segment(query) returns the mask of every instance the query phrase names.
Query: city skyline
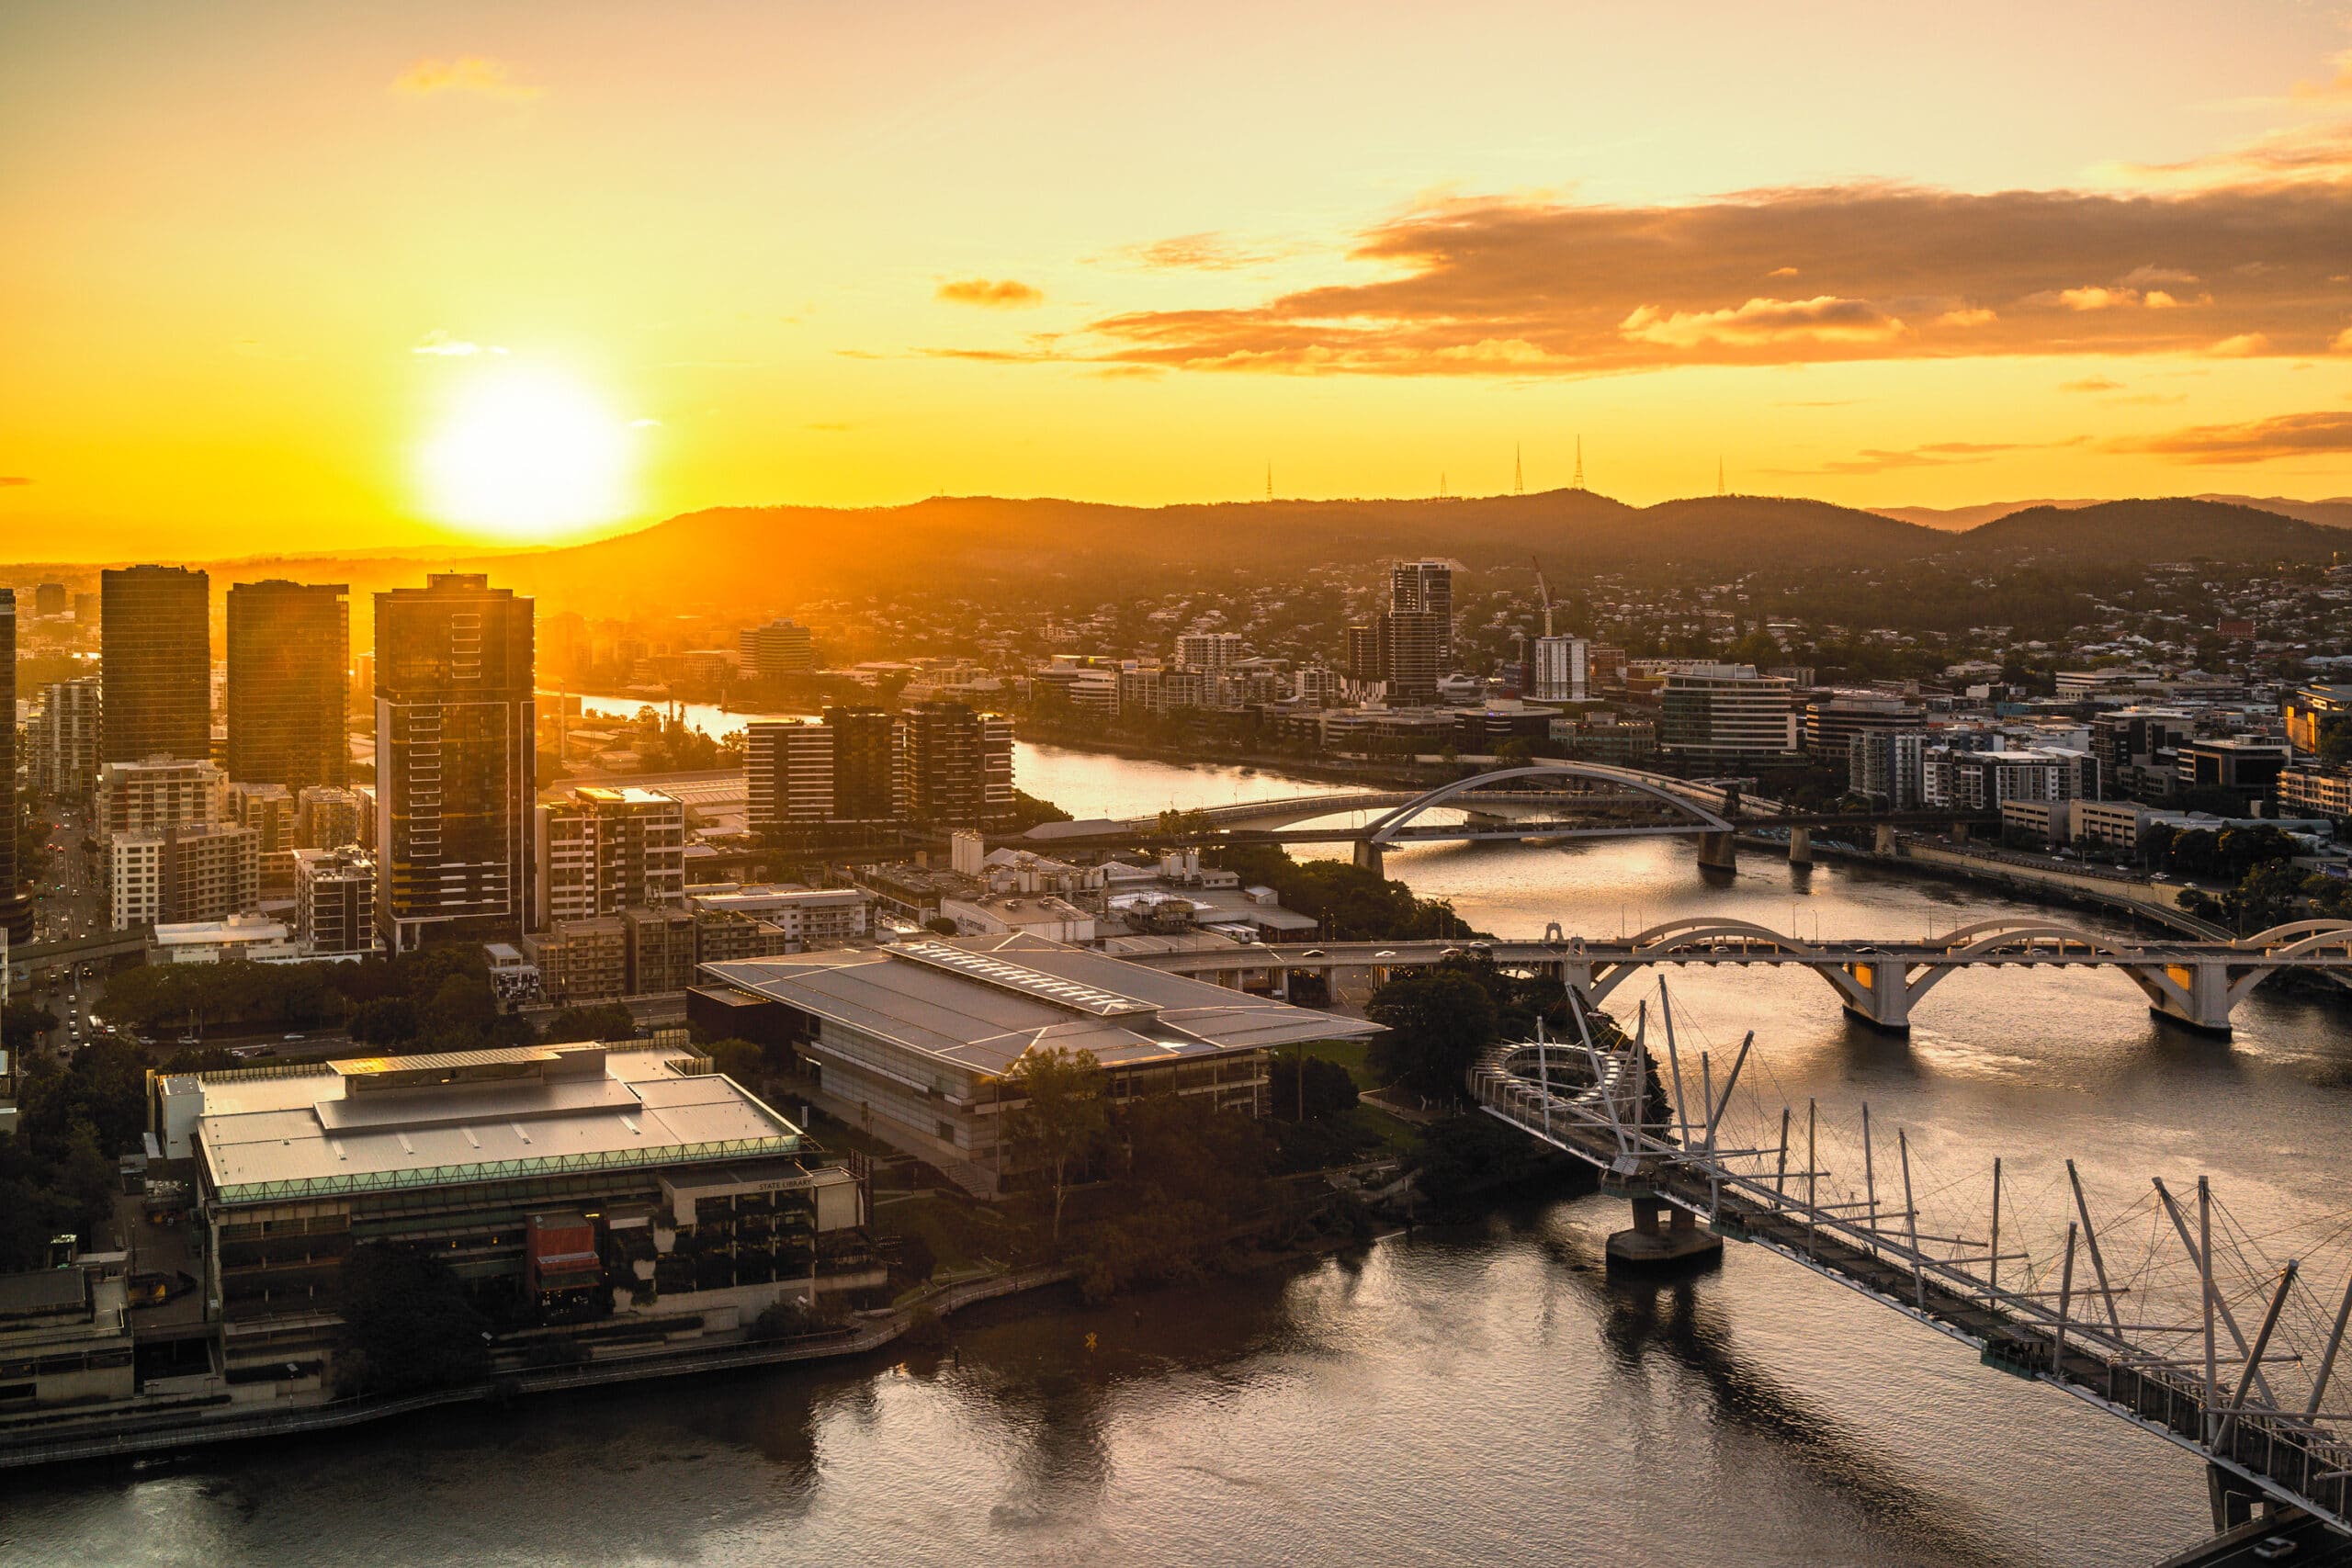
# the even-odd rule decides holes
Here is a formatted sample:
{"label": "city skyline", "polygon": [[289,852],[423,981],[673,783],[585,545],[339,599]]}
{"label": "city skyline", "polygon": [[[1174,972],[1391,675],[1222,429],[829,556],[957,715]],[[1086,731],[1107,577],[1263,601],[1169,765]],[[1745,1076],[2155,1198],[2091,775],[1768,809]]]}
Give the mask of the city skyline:
{"label": "city skyline", "polygon": [[2346,175],[2352,172],[2352,36],[2328,9],[2244,15],[2159,6],[2131,28],[2011,6],[1960,25],[1832,9],[1840,69],[1821,70],[1814,39],[1726,7],[1665,32],[1641,19],[1488,6],[1433,30],[1380,14],[1342,35],[1313,7],[1240,17],[1063,18],[1018,6],[967,28],[926,29],[897,11],[819,18],[706,7],[644,28],[616,13],[561,28],[541,12],[212,13],[201,26],[154,7],[135,35],[57,8],[14,17],[0,61],[0,135],[51,149],[0,195],[23,240],[0,265],[19,372],[0,393],[0,523],[26,558],[171,558],[194,530],[231,528],[249,551],[563,541],[718,503],[888,504],[935,493],[1053,494],[1138,503],[1256,497],[1346,495],[1504,492],[1566,484],[1580,436],[1593,487],[1637,502],[1740,489],[1867,505],[1957,505],[2007,496],[2352,492]]}

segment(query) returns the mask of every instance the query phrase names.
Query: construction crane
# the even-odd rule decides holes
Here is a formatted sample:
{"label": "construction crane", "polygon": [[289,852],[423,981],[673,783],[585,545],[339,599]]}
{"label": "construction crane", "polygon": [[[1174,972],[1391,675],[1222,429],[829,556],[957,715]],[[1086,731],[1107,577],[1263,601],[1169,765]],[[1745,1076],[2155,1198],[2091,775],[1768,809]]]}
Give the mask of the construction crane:
{"label": "construction crane", "polygon": [[1554,621],[1554,608],[1542,570],[1539,558],[1531,554],[1531,562],[1534,569],[1536,583],[1544,613],[1544,635],[1548,637],[1555,635]]}

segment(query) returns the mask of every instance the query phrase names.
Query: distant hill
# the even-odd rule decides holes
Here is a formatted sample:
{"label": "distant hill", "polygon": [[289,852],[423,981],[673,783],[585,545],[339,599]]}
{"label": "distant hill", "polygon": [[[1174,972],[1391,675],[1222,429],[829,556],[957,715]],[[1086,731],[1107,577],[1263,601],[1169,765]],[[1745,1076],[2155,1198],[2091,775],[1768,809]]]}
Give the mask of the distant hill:
{"label": "distant hill", "polygon": [[2118,501],[2075,506],[2047,504],[2030,507],[1969,529],[1956,537],[1952,548],[1987,557],[2032,552],[2087,564],[2100,561],[2208,558],[2245,563],[2282,558],[2324,560],[2352,546],[2342,531],[2243,504],[2190,498]]}
{"label": "distant hill", "polygon": [[2324,559],[2351,542],[2341,530],[2245,504],[2194,499],[2037,503],[1957,529],[1807,500],[1740,496],[1690,498],[1638,508],[1585,490],[1456,500],[1287,501],[1140,508],[1049,499],[941,498],[889,508],[728,507],[686,513],[639,530],[567,547],[379,556],[374,552],[213,563],[216,594],[234,581],[277,575],[351,584],[355,645],[366,645],[373,590],[417,582],[427,570],[484,570],[498,584],[539,596],[544,608],[598,613],[769,613],[819,601],[901,593],[911,585],[942,597],[1101,602],[1164,588],[1170,571],[1230,570],[1259,581],[1296,581],[1316,567],[1425,556],[1453,558],[1476,571],[1541,562],[1556,588],[1587,572],[1680,570],[1722,577],[1820,562],[1883,565],[1931,558],[2047,556],[2079,566],[2201,556],[2235,560]]}
{"label": "distant hill", "polygon": [[1716,496],[1635,508],[1590,491],[1568,490],[1533,495],[1453,500],[1285,502],[1135,508],[1046,499],[937,498],[901,507],[853,511],[797,507],[715,509],[684,515],[620,538],[483,563],[499,577],[567,604],[611,597],[617,584],[637,600],[661,597],[705,607],[781,604],[930,582],[944,593],[1053,581],[1091,588],[1108,598],[1157,586],[1170,567],[1232,569],[1274,578],[1329,564],[1416,556],[1451,557],[1474,569],[1525,566],[1532,555],[1562,578],[1581,570],[1677,566],[1737,572],[1802,556],[1879,561],[1912,558],[1944,542],[1929,529],[1814,501]]}
{"label": "distant hill", "polygon": [[[1883,507],[1868,509],[1884,516],[1931,528],[1961,532],[2014,513],[2038,508],[2081,509],[2103,503],[2092,499],[2040,499],[1983,503],[1952,508],[1912,507]],[[2249,507],[2331,527],[2352,528],[2352,498],[2303,501],[2277,497],[2256,497],[2222,493],[2203,493],[2188,499]]]}

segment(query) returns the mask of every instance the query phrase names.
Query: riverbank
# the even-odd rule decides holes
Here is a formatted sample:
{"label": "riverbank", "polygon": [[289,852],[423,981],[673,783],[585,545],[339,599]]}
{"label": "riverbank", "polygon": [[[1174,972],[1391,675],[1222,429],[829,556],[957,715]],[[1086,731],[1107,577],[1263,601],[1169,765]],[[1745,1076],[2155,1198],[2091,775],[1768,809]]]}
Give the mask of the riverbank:
{"label": "riverbank", "polygon": [[0,1436],[0,1470],[152,1455],[202,1446],[283,1438],[341,1429],[436,1407],[469,1404],[504,1404],[523,1396],[807,1361],[844,1359],[870,1353],[903,1337],[921,1321],[945,1317],[965,1307],[1069,1281],[1077,1276],[1071,1265],[1046,1265],[933,1288],[868,1322],[787,1340],[652,1353],[583,1366],[517,1371],[471,1384],[397,1397],[364,1398],[282,1410],[193,1420],[148,1416],[92,1420],[89,1430],[48,1436],[40,1442],[13,1442]]}

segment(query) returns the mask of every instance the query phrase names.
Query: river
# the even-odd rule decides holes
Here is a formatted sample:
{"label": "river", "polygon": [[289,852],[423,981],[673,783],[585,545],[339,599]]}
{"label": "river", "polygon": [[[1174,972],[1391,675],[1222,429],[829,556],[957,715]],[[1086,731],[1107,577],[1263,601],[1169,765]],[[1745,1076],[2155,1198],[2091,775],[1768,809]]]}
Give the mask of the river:
{"label": "river", "polygon": [[[0,1562],[341,1564],[1225,1563],[1990,1564],[2148,1564],[2204,1532],[2205,1481],[2191,1457],[2051,1390],[1993,1373],[1952,1342],[1772,1256],[1733,1245],[1719,1270],[1664,1288],[1608,1280],[1600,1247],[1626,1210],[1602,1197],[1529,1199],[1474,1226],[1387,1238],[1361,1259],[1164,1292],[1095,1311],[995,1305],[956,1324],[956,1352],[535,1401],[510,1415],[432,1415],[314,1443],[206,1455],[164,1470],[8,1477],[0,1498]],[[2117,974],[1991,969],[1957,975],[1921,1002],[1908,1043],[1848,1024],[1823,981],[1799,970],[1690,970],[1671,981],[1687,1050],[1758,1032],[1758,1078],[1792,1102],[1847,1111],[1867,1098],[1882,1129],[1905,1128],[1923,1185],[2007,1156],[2020,1207],[2048,1200],[2060,1156],[2076,1156],[2098,1208],[2206,1172],[2242,1222],[2315,1237],[2337,1204],[2352,1136],[2352,1011],[2284,992],[2256,992],[2227,1044],[2162,1026]],[[1805,874],[1756,852],[1728,887],[1704,882],[1681,840],[1618,840],[1585,847],[1425,846],[1390,853],[1389,871],[1497,934],[1630,929],[1678,913],[1721,913],[1822,935],[1901,935],[2030,908],[1977,891],[1829,863]],[[1261,771],[1190,768],[1023,746],[1019,784],[1086,817],[1290,794],[1314,785]],[[2321,1276],[2340,1289],[2340,1246]]]}

